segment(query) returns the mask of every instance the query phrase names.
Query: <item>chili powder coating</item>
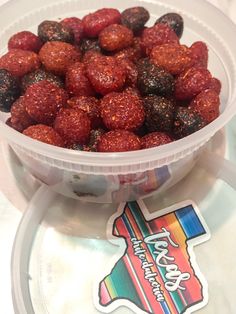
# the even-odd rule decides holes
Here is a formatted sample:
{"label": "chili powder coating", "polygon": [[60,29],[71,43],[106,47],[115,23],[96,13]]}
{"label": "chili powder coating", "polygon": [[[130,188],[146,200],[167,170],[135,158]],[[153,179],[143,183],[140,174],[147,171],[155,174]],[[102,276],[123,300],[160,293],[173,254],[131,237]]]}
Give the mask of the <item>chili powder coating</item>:
{"label": "chili powder coating", "polygon": [[118,129],[122,129],[126,130],[133,131],[139,128],[143,124],[145,117],[144,107],[143,106],[142,99],[134,94],[127,93],[123,92],[124,93],[112,93],[107,95],[102,99],[101,104],[101,115],[104,123],[107,128],[111,130]]}
{"label": "chili powder coating", "polygon": [[26,97],[22,96],[16,100],[13,104],[11,108],[11,124],[13,128],[20,132],[21,132],[30,126],[36,124],[36,123],[29,115],[26,110],[25,105],[25,98]]}
{"label": "chili powder coating", "polygon": [[125,10],[121,13],[121,23],[132,30],[133,32],[137,32],[143,29],[145,24],[149,20],[150,16],[149,12],[143,7],[132,7],[134,8],[129,8]]}
{"label": "chili powder coating", "polygon": [[43,21],[38,27],[38,35],[39,37],[44,43],[50,41],[58,41],[70,43],[73,43],[74,39],[74,35],[72,29],[67,27],[60,23],[55,21]]}
{"label": "chili powder coating", "polygon": [[210,81],[209,86],[208,84],[208,89],[214,90],[218,95],[221,93],[222,85],[220,81],[219,80],[219,79],[213,77]]}
{"label": "chili powder coating", "polygon": [[9,112],[13,103],[20,95],[20,89],[18,81],[10,72],[4,69],[0,69],[0,111]]}
{"label": "chili powder coating", "polygon": [[74,36],[74,41],[77,45],[78,44],[80,43],[82,38],[83,38],[83,34],[84,30],[83,29],[83,25],[82,20],[76,17],[69,17],[64,19],[60,22],[63,26],[71,30]]}
{"label": "chili powder coating", "polygon": [[164,24],[157,24],[152,27],[144,29],[141,36],[141,47],[143,51],[146,55],[149,55],[154,47],[158,45],[160,45],[168,43],[174,43],[178,44],[179,40],[176,34],[175,33],[168,25]]}
{"label": "chili powder coating", "polygon": [[39,69],[37,70],[27,74],[24,76],[23,77],[21,81],[21,87],[24,92],[25,92],[28,87],[43,80],[46,80],[58,86],[63,88],[64,86],[63,80],[58,76],[57,76],[50,72],[48,72],[42,69]]}
{"label": "chili powder coating", "polygon": [[121,19],[121,15],[119,11],[117,9],[109,8],[104,8],[98,10],[83,17],[82,21],[83,23],[84,29],[84,33],[86,37],[97,37],[102,30],[108,26],[112,24],[119,24]]}
{"label": "chili powder coating", "polygon": [[218,93],[213,90],[208,89],[202,92],[195,97],[190,104],[189,108],[193,110],[199,114],[207,123],[210,123],[218,117],[220,113],[219,109],[220,103],[220,99]]}
{"label": "chili powder coating", "polygon": [[180,15],[176,13],[168,13],[158,18],[155,24],[159,24],[160,23],[168,25],[176,34],[179,37],[177,38],[181,38],[183,33],[184,27],[184,21],[181,15]]}
{"label": "chili powder coating", "polygon": [[167,71],[173,75],[178,75],[185,70],[193,66],[194,62],[191,49],[184,45],[170,43],[170,44],[159,45],[153,48],[150,55],[150,61],[155,64],[155,65],[163,68]]}
{"label": "chili powder coating", "polygon": [[193,98],[201,92],[206,89],[207,89],[210,83],[212,78],[211,74],[207,69],[198,67],[192,67],[179,75],[176,80],[175,87],[175,98],[179,100],[188,100]]}
{"label": "chili powder coating", "polygon": [[124,68],[120,66],[118,61],[113,57],[109,57],[103,56],[103,57],[96,59],[92,64],[88,64],[87,69],[87,76],[96,92],[102,95],[105,95],[111,92],[115,92],[120,91],[123,87],[125,83],[126,77],[126,72]]}
{"label": "chili powder coating", "polygon": [[161,132],[153,132],[146,135],[141,138],[141,145],[142,149],[152,148],[170,143],[173,141],[170,136],[165,133]]}
{"label": "chili powder coating", "polygon": [[74,97],[70,98],[67,102],[68,107],[75,109],[80,109],[87,113],[91,121],[91,127],[94,129],[98,128],[102,126],[101,112],[100,107],[100,101],[94,97],[82,96],[78,96],[80,97]]}
{"label": "chili powder coating", "polygon": [[86,65],[80,62],[76,62],[69,67],[66,73],[65,84],[66,84],[66,88],[69,94],[73,96],[91,96],[95,95],[94,89],[93,88],[86,74]]}
{"label": "chili powder coating", "polygon": [[25,103],[25,107],[27,112],[32,119],[39,123],[45,124],[49,125],[52,124],[59,110],[66,105],[67,100],[68,96],[67,92],[63,89],[50,82],[46,81],[41,81],[34,84],[27,88],[24,99]]}
{"label": "chili powder coating", "polygon": [[141,149],[141,143],[139,137],[133,133],[129,131],[125,130],[113,130],[102,135],[98,144],[98,151],[101,152],[120,152],[133,151]]}
{"label": "chili powder coating", "polygon": [[179,139],[187,136],[199,130],[208,124],[206,122],[199,114],[188,108],[180,107],[179,106],[176,110],[175,114],[173,132],[173,136],[177,139]]}
{"label": "chili powder coating", "polygon": [[63,42],[58,41],[54,41],[52,42],[48,42],[44,44],[39,53],[39,57],[46,70],[53,73],[57,75],[65,75],[66,72],[68,67],[73,64],[77,61],[80,61],[81,55],[80,51],[73,46],[73,45]]}
{"label": "chili powder coating", "polygon": [[41,48],[43,44],[39,37],[32,33],[33,32],[26,31],[22,31],[15,34],[9,39],[8,44],[8,48],[9,50],[14,49],[19,49],[32,51],[37,53]]}
{"label": "chili powder coating", "polygon": [[207,45],[203,42],[202,41],[198,41],[198,42],[193,43],[190,49],[194,63],[195,66],[200,66],[206,68],[207,68],[208,64],[208,49]]}
{"label": "chili powder coating", "polygon": [[145,112],[145,124],[149,132],[160,131],[164,132],[171,133],[174,119],[174,115],[175,105],[174,101],[171,100],[160,96],[153,95],[149,95],[143,99],[143,101]]}
{"label": "chili powder coating", "polygon": [[116,24],[112,24],[104,29],[99,35],[99,43],[101,48],[107,51],[118,51],[122,49],[126,48],[132,45],[133,43],[133,32],[128,28],[122,25]]}
{"label": "chili powder coating", "polygon": [[91,123],[89,118],[87,114],[83,110],[79,109],[63,108],[59,112],[55,120],[54,125],[54,129],[59,133],[69,146],[75,144],[84,144],[88,141],[91,129]]}
{"label": "chili powder coating", "polygon": [[12,49],[7,53],[0,58],[0,69],[5,69],[9,71],[13,76],[20,77],[24,76],[24,75],[37,69],[40,67],[40,61],[37,54],[31,51],[29,51],[18,49]]}
{"label": "chili powder coating", "polygon": [[37,124],[29,127],[23,131],[23,134],[34,139],[45,143],[48,144],[60,147],[64,147],[65,144],[63,139],[61,137],[52,127],[45,125],[41,124]]}

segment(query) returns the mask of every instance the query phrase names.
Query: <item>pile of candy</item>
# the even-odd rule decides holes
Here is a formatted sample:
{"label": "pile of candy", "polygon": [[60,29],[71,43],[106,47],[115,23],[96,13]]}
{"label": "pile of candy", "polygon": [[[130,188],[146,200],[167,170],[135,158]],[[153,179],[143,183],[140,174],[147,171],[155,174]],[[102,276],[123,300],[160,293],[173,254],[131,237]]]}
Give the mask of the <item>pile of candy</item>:
{"label": "pile of candy", "polygon": [[168,13],[161,17],[150,27],[145,26],[150,16],[149,12],[143,7],[126,8],[121,14],[117,9],[104,8],[84,16],[82,20],[76,17],[70,17],[59,21],[43,21],[38,27],[38,36],[26,30],[13,35],[8,41],[8,52],[0,58],[0,110],[10,112],[11,116],[6,123],[16,130],[32,138],[49,144],[76,150],[106,152],[130,151],[149,148],[169,143],[194,133],[217,118],[219,114],[221,84],[219,80],[213,77],[207,68],[208,62],[208,48],[204,42],[194,42],[191,47],[179,43],[184,29],[183,17],[175,13]]}

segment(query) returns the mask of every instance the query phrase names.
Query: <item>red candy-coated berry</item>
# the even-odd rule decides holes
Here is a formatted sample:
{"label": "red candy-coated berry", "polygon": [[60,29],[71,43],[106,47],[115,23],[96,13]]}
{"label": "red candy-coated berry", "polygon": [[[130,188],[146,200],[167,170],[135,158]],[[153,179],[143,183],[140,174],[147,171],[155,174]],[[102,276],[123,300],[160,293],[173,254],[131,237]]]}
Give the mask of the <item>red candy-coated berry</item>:
{"label": "red candy-coated berry", "polygon": [[87,50],[83,56],[82,61],[85,65],[87,65],[94,62],[103,55],[99,52],[95,50],[88,50],[88,52]]}
{"label": "red candy-coated berry", "polygon": [[87,115],[84,111],[79,109],[64,108],[59,111],[59,112],[55,120],[54,125],[54,129],[64,138],[68,145],[79,144],[84,144],[88,141],[91,129],[91,124],[90,120]]}
{"label": "red candy-coated berry", "polygon": [[40,66],[40,61],[37,54],[31,51],[24,50],[18,49],[12,49],[7,53],[0,58],[0,68],[8,70],[13,76],[20,77],[39,68]]}
{"label": "red candy-coated berry", "polygon": [[79,97],[73,97],[68,100],[67,103],[70,108],[77,109],[77,108],[82,110],[87,113],[91,121],[91,127],[94,129],[98,128],[102,125],[102,121],[100,111],[100,101],[94,97],[81,96]]}
{"label": "red candy-coated berry", "polygon": [[46,125],[40,124],[36,125],[34,125],[29,127],[23,131],[23,134],[34,139],[45,143],[48,144],[61,147],[64,147],[65,144],[64,141],[58,133],[51,127]]}
{"label": "red candy-coated berry", "polygon": [[139,97],[134,94],[128,93],[122,92],[124,93],[112,93],[107,95],[102,99],[101,104],[101,115],[104,123],[107,128],[111,130],[118,129],[123,129],[132,131],[137,129],[143,124],[145,117],[144,107],[143,106],[142,101]]}
{"label": "red candy-coated berry", "polygon": [[32,32],[27,31],[23,31],[15,34],[9,39],[8,44],[8,48],[9,50],[14,49],[19,49],[32,51],[37,53],[41,48],[43,44],[39,38],[39,37],[32,33]]}
{"label": "red candy-coated berry", "polygon": [[170,137],[170,136],[165,133],[161,132],[154,132],[150,133],[141,138],[141,143],[142,149],[145,149],[160,146],[166,144],[167,144],[173,141]]}
{"label": "red candy-coated berry", "polygon": [[60,22],[62,25],[67,27],[72,30],[72,31],[74,35],[74,40],[76,44],[79,44],[81,40],[83,37],[83,25],[82,20],[76,17],[69,17],[64,19]]}
{"label": "red candy-coated berry", "polygon": [[191,99],[197,95],[204,90],[207,89],[210,83],[212,77],[210,73],[207,69],[198,67],[193,67],[189,69],[180,74],[176,81],[175,88],[175,95],[176,99],[180,100]]}
{"label": "red candy-coated berry", "polygon": [[179,39],[175,32],[171,29],[168,25],[159,23],[161,24],[157,24],[152,27],[144,29],[144,30],[141,36],[141,47],[143,51],[146,55],[149,55],[154,47],[158,45],[162,45],[168,43],[174,43],[178,44],[179,43]]}
{"label": "red candy-coated berry", "polygon": [[140,45],[140,38],[138,37],[134,37],[134,42],[132,46],[121,50],[115,54],[115,57],[119,60],[124,59],[128,59],[133,62],[136,63],[142,56],[142,51]]}
{"label": "red candy-coated berry", "polygon": [[26,111],[25,106],[25,100],[24,102],[25,97],[23,96],[22,95],[19,99],[14,102],[11,108],[11,126],[18,131],[21,132],[30,126],[34,124],[35,124],[35,122],[29,115]]}
{"label": "red candy-coated berry", "polygon": [[134,134],[134,133],[124,130],[113,130],[102,135],[98,144],[98,151],[101,152],[120,152],[133,151],[141,149],[141,145],[139,137]]}
{"label": "red candy-coated berry", "polygon": [[121,15],[119,11],[117,9],[107,8],[102,8],[104,9],[100,9],[93,13],[91,13],[83,17],[82,22],[83,20],[84,32],[85,36],[90,37],[97,37],[102,30],[106,27],[112,24],[119,24],[121,19]]}
{"label": "red candy-coated berry", "polygon": [[105,57],[105,56],[95,60],[95,61],[87,66],[87,75],[94,89],[100,94],[105,95],[111,92],[120,91],[125,84],[126,76],[126,72],[124,68],[120,66],[118,61],[113,57]]}
{"label": "red candy-coated berry", "polygon": [[52,124],[59,110],[64,106],[65,106],[68,98],[68,96],[65,90],[52,83],[48,81],[44,80],[34,84],[27,88],[24,99],[25,103],[25,107],[27,112],[33,120],[39,123],[46,124]]}
{"label": "red candy-coated berry", "polygon": [[169,43],[169,44],[160,45],[153,48],[150,55],[151,62],[158,66],[162,67],[169,72],[174,75],[177,75],[189,68],[193,65],[193,62],[191,50],[186,46],[178,44]]}
{"label": "red candy-coated berry", "polygon": [[219,116],[220,112],[219,113],[220,99],[218,93],[217,93],[213,90],[205,90],[195,97],[190,104],[189,108],[193,110],[199,114],[207,123],[209,123],[216,119]]}
{"label": "red candy-coated berry", "polygon": [[121,66],[125,69],[126,73],[126,82],[125,86],[129,87],[136,87],[137,85],[138,71],[136,66],[133,62],[128,59],[121,59],[119,62]]}
{"label": "red candy-coated berry", "polygon": [[118,51],[122,49],[126,48],[132,45],[133,41],[133,32],[128,28],[122,25],[116,24],[112,24],[105,28],[99,35],[99,43],[102,49],[106,50],[107,51]]}
{"label": "red candy-coated berry", "polygon": [[53,41],[51,42],[46,42],[39,52],[39,57],[42,63],[46,69],[47,70],[56,74],[60,75],[64,75],[66,72],[68,67],[75,62],[80,60],[81,56],[81,55],[78,49],[77,49],[72,45],[68,43],[57,41]]}
{"label": "red candy-coated berry", "polygon": [[222,85],[220,81],[218,81],[220,80],[216,78],[212,78],[208,87],[208,89],[214,90],[217,94],[220,94],[221,92]]}
{"label": "red candy-coated berry", "polygon": [[66,73],[66,88],[69,93],[70,94],[76,96],[93,96],[95,93],[91,84],[86,75],[86,69],[84,64],[80,62],[75,63],[69,67]]}
{"label": "red candy-coated berry", "polygon": [[195,66],[200,66],[206,68],[207,68],[208,64],[208,48],[206,44],[203,42],[200,41],[193,43],[191,47],[190,48],[192,56],[193,61]]}

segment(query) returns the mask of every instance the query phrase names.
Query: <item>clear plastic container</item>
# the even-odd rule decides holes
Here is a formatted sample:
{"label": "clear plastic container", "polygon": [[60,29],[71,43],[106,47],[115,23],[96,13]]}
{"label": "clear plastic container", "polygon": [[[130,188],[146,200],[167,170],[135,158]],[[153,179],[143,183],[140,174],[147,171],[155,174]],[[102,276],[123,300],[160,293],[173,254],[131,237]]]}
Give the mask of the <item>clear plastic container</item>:
{"label": "clear plastic container", "polygon": [[[117,262],[124,253],[119,247],[120,239],[117,237],[117,246],[110,242],[111,238],[107,228],[112,228],[110,217],[116,213],[117,204],[92,204],[66,198],[52,191],[44,186],[36,192],[23,216],[16,235],[12,255],[11,271],[12,279],[12,292],[15,314],[96,314],[101,313],[95,306],[94,301],[97,295],[100,280],[110,272],[109,267]],[[225,132],[219,132],[213,137],[211,150],[201,158],[204,162],[200,161],[189,175],[176,186],[163,193],[162,197],[152,196],[144,201],[150,213],[157,213],[159,209],[168,207],[184,200],[191,199],[197,204],[210,230],[212,237],[210,241],[194,248],[197,262],[203,275],[208,282],[209,302],[199,313],[204,314],[234,314],[236,306],[235,293],[236,258],[234,246],[236,232],[235,228],[236,220],[236,205],[235,190],[221,180],[226,180],[235,188],[235,176],[236,168],[227,167],[230,163],[235,165],[236,157],[234,144],[236,134],[232,122]],[[120,307],[111,313],[116,314],[134,314],[135,312],[126,307]],[[216,163],[208,159],[209,153],[217,164],[221,159],[220,174],[216,169],[212,169]],[[18,179],[16,171],[11,167]],[[230,183],[227,178],[232,178]],[[224,160],[225,156],[229,161]]]}
{"label": "clear plastic container", "polygon": [[61,1],[49,0],[51,2],[38,0],[31,2],[26,0],[10,1],[0,11],[0,29],[4,29],[0,35],[1,47],[6,47],[8,38],[17,31],[27,29],[35,31],[38,24],[43,20],[75,15],[81,16],[102,7],[113,7],[121,9],[137,5],[145,6],[151,13],[150,25],[161,15],[170,11],[180,12],[185,22],[185,30],[182,43],[190,44],[195,41],[202,40],[208,44],[210,57],[209,67],[212,73],[221,80],[223,88],[221,95],[221,114],[219,118],[203,129],[188,137],[161,147],[141,151],[121,153],[94,153],[73,151],[55,147],[38,142],[26,137],[3,124],[7,116],[1,112],[0,131],[5,137],[18,156],[25,167],[37,178],[58,192],[70,197],[93,202],[117,202],[131,200],[145,197],[155,193],[160,193],[176,183],[190,171],[207,143],[215,133],[225,125],[236,112],[236,51],[235,40],[236,26],[224,14],[208,3],[202,0],[192,2],[185,0],[180,0],[176,3],[172,0],[150,1],[115,0],[111,2],[107,0],[93,1]]}

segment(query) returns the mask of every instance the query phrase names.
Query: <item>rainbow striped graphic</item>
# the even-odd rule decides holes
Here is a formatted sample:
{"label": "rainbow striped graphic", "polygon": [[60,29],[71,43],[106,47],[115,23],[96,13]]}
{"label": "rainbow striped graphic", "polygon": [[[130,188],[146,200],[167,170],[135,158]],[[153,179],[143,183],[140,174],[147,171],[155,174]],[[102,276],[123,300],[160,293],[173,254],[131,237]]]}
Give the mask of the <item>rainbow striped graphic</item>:
{"label": "rainbow striped graphic", "polygon": [[105,309],[118,300],[121,307],[123,300],[125,305],[130,304],[131,308],[136,307],[142,312],[147,313],[169,314],[182,313],[191,313],[193,309],[198,309],[206,303],[206,288],[200,279],[201,275],[194,263],[194,258],[188,251],[189,248],[197,243],[196,239],[199,238],[198,243],[203,242],[209,235],[202,220],[197,213],[192,204],[181,207],[171,212],[165,211],[160,211],[161,216],[147,220],[143,213],[146,211],[142,202],[129,202],[125,206],[121,215],[114,220],[112,236],[125,238],[126,248],[124,255],[117,262],[114,266],[110,274],[103,279],[99,285],[99,302],[101,307]]}

